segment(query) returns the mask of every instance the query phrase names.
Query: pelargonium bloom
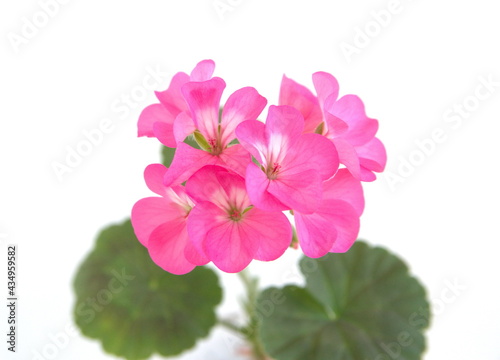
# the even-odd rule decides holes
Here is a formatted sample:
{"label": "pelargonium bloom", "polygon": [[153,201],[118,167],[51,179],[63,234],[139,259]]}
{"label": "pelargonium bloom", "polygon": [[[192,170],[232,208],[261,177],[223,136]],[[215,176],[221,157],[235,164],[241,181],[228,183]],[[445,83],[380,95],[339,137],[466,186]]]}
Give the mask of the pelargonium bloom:
{"label": "pelargonium bloom", "polygon": [[151,164],[146,169],[144,175],[147,186],[161,197],[150,197],[141,199],[133,206],[131,219],[134,231],[138,239],[148,250],[151,257],[154,262],[168,272],[179,275],[190,272],[197,265],[207,264],[208,259],[198,253],[189,240],[187,229],[187,217],[195,203],[186,193],[183,186],[164,187],[163,178],[167,168],[160,164]]}
{"label": "pelargonium bloom", "polygon": [[357,95],[346,95],[338,99],[339,87],[337,80],[330,74],[323,72],[315,72],[313,76],[313,82],[317,93],[317,97],[307,88],[284,76],[281,85],[279,100],[279,104],[294,106],[304,115],[306,125],[304,131],[320,133],[330,139],[336,146],[339,156],[340,162],[345,165],[355,178],[365,181],[372,181],[376,179],[374,172],[380,172],[384,169],[387,158],[384,146],[375,136],[378,129],[378,120],[367,117],[363,103]]}
{"label": "pelargonium bloom", "polygon": [[332,142],[323,136],[310,133],[304,134],[304,119],[300,112],[291,106],[270,106],[268,116],[265,124],[254,120],[242,122],[235,130],[239,141],[254,157],[259,162],[260,167],[253,163],[247,165],[246,176],[247,188],[252,204],[264,210],[277,211],[294,209],[306,213],[312,213],[322,198],[322,183],[334,175],[339,165],[337,152]]}
{"label": "pelargonium bloom", "polygon": [[[225,104],[219,122],[219,112],[221,96],[226,85],[223,79],[216,77],[202,82],[189,82],[182,86],[182,93],[190,109],[191,117],[182,112],[175,120],[174,131],[178,144],[172,163],[164,179],[164,185],[179,184],[185,181],[198,170],[206,165],[219,165],[243,175],[247,165],[251,160],[249,153],[239,144],[230,144],[235,138],[235,129],[243,120],[255,120],[267,104],[267,100],[263,97],[252,87],[246,87],[238,90],[231,94]],[[182,141],[190,134],[194,134],[195,139],[202,149],[196,149]]]}
{"label": "pelargonium bloom", "polygon": [[174,75],[167,90],[155,93],[160,103],[153,104],[148,106],[141,112],[138,123],[138,136],[156,137],[163,145],[173,148],[177,147],[177,141],[175,140],[173,127],[174,121],[179,114],[183,113],[189,117],[189,108],[181,92],[182,86],[190,81],[204,81],[211,78],[216,64],[211,60],[203,60],[197,64],[190,75],[180,72]]}
{"label": "pelargonium bloom", "polygon": [[302,250],[307,257],[316,258],[323,256],[329,252],[345,252],[352,246],[358,235],[360,225],[359,220],[364,208],[364,199],[361,183],[352,176],[347,169],[341,169],[331,178],[323,183],[323,200],[317,204],[315,212],[311,214],[305,214],[295,211],[294,215],[299,243]]}
{"label": "pelargonium bloom", "polygon": [[190,239],[196,249],[214,263],[217,267],[226,272],[238,272],[244,269],[253,259],[265,261],[274,260],[283,254],[291,242],[292,238],[291,224],[282,212],[267,212],[252,206],[246,190],[245,181],[241,176],[218,166],[205,166],[194,174],[186,184],[187,194],[196,201],[195,207],[191,210],[187,222],[187,228]]}

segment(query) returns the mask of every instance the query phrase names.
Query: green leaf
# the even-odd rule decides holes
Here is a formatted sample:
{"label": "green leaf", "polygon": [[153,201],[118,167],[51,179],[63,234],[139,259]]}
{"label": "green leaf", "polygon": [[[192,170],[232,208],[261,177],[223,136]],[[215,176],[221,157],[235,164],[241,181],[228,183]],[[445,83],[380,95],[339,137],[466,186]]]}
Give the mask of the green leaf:
{"label": "green leaf", "polygon": [[417,280],[409,274],[408,269],[403,261],[386,250],[378,247],[372,247],[358,240],[346,254],[331,254],[319,259],[302,258],[300,268],[306,279],[306,287],[290,286],[266,289],[261,295],[257,306],[261,319],[261,339],[267,352],[276,360],[356,360],[375,359],[379,360],[394,359],[412,360],[420,358],[425,346],[423,330],[429,326],[430,309],[425,290]]}
{"label": "green leaf", "polygon": [[171,148],[166,146],[162,146],[161,150],[162,160],[162,164],[167,167],[170,167],[171,164],[174,156],[175,154],[175,148]]}
{"label": "green leaf", "polygon": [[[166,146],[162,146],[161,152],[162,158],[162,164],[166,166],[166,167],[170,167],[172,161],[175,154],[176,148],[171,148]],[[195,140],[193,136],[194,135],[190,135],[183,141],[186,143],[193,147],[193,148],[200,149],[200,147]]]}
{"label": "green leaf", "polygon": [[176,355],[194,346],[198,339],[207,336],[210,330],[216,324],[215,307],[222,299],[222,292],[216,275],[210,268],[198,267],[189,274],[178,276],[166,272],[152,262],[147,250],[136,240],[130,220],[118,225],[110,226],[102,231],[98,237],[95,247],[80,267],[74,280],[74,289],[77,297],[74,312],[75,320],[84,335],[100,340],[105,351],[127,359],[145,359],[156,353],[166,356]]}

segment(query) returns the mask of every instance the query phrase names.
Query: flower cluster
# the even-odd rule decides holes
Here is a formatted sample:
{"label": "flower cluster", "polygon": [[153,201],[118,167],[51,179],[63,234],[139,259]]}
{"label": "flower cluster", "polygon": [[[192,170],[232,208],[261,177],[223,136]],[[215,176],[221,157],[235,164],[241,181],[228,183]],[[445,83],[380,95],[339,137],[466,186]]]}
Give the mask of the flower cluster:
{"label": "flower cluster", "polygon": [[[359,233],[359,219],[365,207],[361,181],[375,181],[374,172],[382,172],[386,161],[385,149],[376,136],[379,122],[366,116],[363,102],[354,94],[338,98],[339,86],[333,75],[322,72],[312,74],[316,96],[307,88],[286,77],[282,81],[278,105],[269,106],[265,123],[257,119],[267,105],[267,100],[251,87],[245,87],[230,94],[220,112],[222,95],[226,85],[223,79],[213,76],[215,65],[211,59],[199,62],[190,75],[180,72],[175,75],[166,91],[156,93],[159,102],[143,109],[138,122],[138,136],[156,137],[163,145],[176,149],[169,169],[160,164],[148,165],[144,175],[147,186],[158,196],[140,199],[132,208],[132,223],[138,239],[148,250],[153,261],[165,270],[175,274],[184,274],[211,261],[224,272],[240,272],[253,260],[271,261],[281,256],[288,247],[299,245],[306,256],[317,258],[329,252],[346,252],[351,246]],[[199,145],[195,148],[184,141],[191,136]],[[289,219],[293,217],[294,228]]]}

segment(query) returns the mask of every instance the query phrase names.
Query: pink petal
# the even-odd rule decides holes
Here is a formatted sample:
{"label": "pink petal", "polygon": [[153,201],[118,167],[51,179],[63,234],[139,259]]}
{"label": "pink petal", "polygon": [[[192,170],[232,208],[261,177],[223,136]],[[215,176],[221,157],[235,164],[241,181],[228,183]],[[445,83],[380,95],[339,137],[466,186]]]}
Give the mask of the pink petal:
{"label": "pink petal", "polygon": [[280,154],[286,154],[289,148],[294,146],[296,141],[300,138],[304,129],[304,121],[301,113],[294,108],[289,106],[275,106],[273,105],[269,107],[265,130],[267,142],[269,148],[268,152],[272,153],[274,159],[280,158]]}
{"label": "pink petal", "polygon": [[174,137],[176,142],[183,142],[186,138],[188,136],[193,133],[196,129],[195,125],[192,119],[187,112],[181,112],[175,119],[173,125],[173,129]]}
{"label": "pink petal", "polygon": [[173,124],[169,123],[159,122],[153,123],[153,132],[156,138],[164,145],[171,148],[174,148],[178,145],[174,137],[173,128]]}
{"label": "pink petal", "polygon": [[356,151],[354,147],[346,140],[342,138],[336,138],[332,140],[335,145],[338,152],[339,158],[340,163],[345,165],[346,167],[356,179],[360,179],[360,166],[358,156]]}
{"label": "pink petal", "polygon": [[280,174],[284,176],[290,176],[296,173],[301,173],[305,171],[318,172],[321,180],[325,180],[333,176],[337,170],[339,165],[339,160],[337,151],[334,144],[330,140],[323,136],[316,134],[304,134],[294,142],[294,146],[290,148],[282,163],[283,170]]}
{"label": "pink petal", "polygon": [[[283,176],[280,174],[276,180],[270,180],[267,191],[282,203],[285,204],[288,209],[293,209],[303,213],[310,213],[314,212],[316,208],[321,201],[322,197],[322,184],[319,172],[307,171],[297,172],[291,175]],[[253,201],[252,196],[249,197]]]}
{"label": "pink petal", "polygon": [[183,215],[185,216],[188,214],[189,210],[193,207],[195,203],[192,198],[187,195],[185,188],[185,186],[179,185],[174,186],[165,188],[165,193],[164,197],[175,203],[184,209],[185,214]]}
{"label": "pink petal", "polygon": [[328,112],[324,113],[325,118],[326,134],[324,135],[331,139],[338,137],[346,133],[349,128],[346,122],[339,118]]}
{"label": "pink petal", "polygon": [[191,112],[192,117],[197,129],[203,134],[208,141],[217,138],[219,123],[219,109],[221,96],[226,84],[221,78],[215,77],[209,80],[201,82],[190,82],[185,84],[182,88],[182,92]]}
{"label": "pink petal", "polygon": [[330,251],[331,252],[338,253],[345,252],[350,249],[357,237],[359,232],[360,224],[359,218],[355,210],[347,203],[340,201],[332,201],[331,208],[336,208],[335,210],[331,210],[334,214],[332,218],[332,223],[334,224],[337,231],[337,237]]}
{"label": "pink petal", "polygon": [[138,137],[144,136],[151,137],[155,136],[153,129],[154,124],[157,122],[168,124],[172,124],[174,119],[170,112],[161,104],[153,104],[146,107],[141,113],[139,117],[138,124]]}
{"label": "pink petal", "polygon": [[253,120],[248,120],[250,121],[245,121],[238,125],[235,131],[237,137],[240,143],[252,156],[256,158],[258,162],[262,164],[264,161],[264,157],[267,152],[266,128],[265,124],[259,121]]}
{"label": "pink petal", "polygon": [[168,89],[162,92],[155,92],[155,94],[163,106],[172,114],[173,118],[180,112],[188,110],[187,105],[182,95],[181,90],[182,86],[189,81],[189,77],[186,73],[180,72],[175,74],[170,83]]}
{"label": "pink petal", "polygon": [[224,167],[235,172],[240,175],[244,177],[246,172],[246,168],[251,161],[251,156],[249,152],[240,144],[236,144],[224,149],[222,153],[218,156],[218,160],[216,164]]}
{"label": "pink petal", "polygon": [[281,212],[273,212],[263,211],[257,208],[253,208],[244,214],[246,215],[242,221],[244,230],[247,238],[253,238],[258,239],[259,247],[253,259],[264,261],[271,261],[276,259],[282,255],[286,251],[290,244],[292,239],[292,230],[291,225],[287,217]]}
{"label": "pink petal", "polygon": [[[202,202],[207,201],[215,204],[221,208],[227,208],[230,206],[228,202],[228,195],[223,186],[221,186],[221,182],[234,182],[234,186],[239,186],[243,192],[245,189],[244,179],[237,175],[231,174],[225,169],[219,166],[204,166],[193,174],[186,183],[186,191],[189,196],[198,202]],[[230,178],[226,180],[227,176]]]}
{"label": "pink petal", "polygon": [[163,269],[173,274],[180,275],[185,274],[191,271],[195,268],[195,264],[193,264],[186,259],[184,252],[189,240],[187,230],[185,219],[175,219],[175,220],[167,222],[159,226],[152,232],[147,246],[151,257],[154,262]]}
{"label": "pink petal", "polygon": [[212,76],[215,68],[215,64],[214,61],[210,60],[204,60],[200,62],[196,65],[196,66],[192,71],[190,75],[190,81],[199,82],[209,80]]}
{"label": "pink petal", "polygon": [[210,260],[206,257],[204,253],[200,253],[193,244],[190,240],[189,240],[184,250],[184,255],[187,260],[191,263],[197,266],[201,266],[207,264]]}
{"label": "pink petal", "polygon": [[318,100],[321,108],[323,109],[323,104],[328,97],[330,101],[335,102],[338,96],[339,90],[339,86],[338,82],[335,77],[328,73],[324,72],[315,72],[312,77],[315,89],[318,96]]}
{"label": "pink petal", "polygon": [[235,138],[234,129],[242,122],[246,120],[256,120],[267,104],[267,100],[262,96],[252,87],[245,87],[234,92],[228,99],[224,106],[221,120],[222,140],[222,146],[224,147]]}
{"label": "pink petal", "polygon": [[225,211],[213,204],[208,202],[201,202],[196,205],[191,212],[188,221],[188,231],[190,238],[195,246],[201,248],[209,259],[220,269],[223,271],[232,273],[241,271],[250,263],[259,246],[258,239],[252,238],[247,238],[240,222],[235,222],[229,219]]}
{"label": "pink petal", "polygon": [[[213,166],[216,172],[216,177],[220,187],[224,192],[229,204],[237,209],[243,210],[251,205],[246,188],[245,179],[241,176],[218,166]],[[206,167],[202,170],[206,169],[211,170],[210,167]],[[227,208],[226,206],[221,208]]]}
{"label": "pink petal", "polygon": [[208,231],[205,241],[205,248],[208,256],[217,267],[225,272],[234,273],[242,271],[251,261],[258,248],[258,239],[249,239],[245,237],[246,234],[239,224],[232,221],[231,220],[214,227]]}
{"label": "pink petal", "polygon": [[185,181],[199,169],[206,165],[214,165],[218,160],[218,158],[202,150],[196,149],[185,143],[179,143],[170,167],[166,173],[164,179],[164,186],[178,185]]}
{"label": "pink petal", "polygon": [[318,258],[323,256],[329,252],[337,236],[337,232],[331,221],[331,216],[329,216],[328,212],[318,212],[306,215],[296,211],[294,216],[295,220],[296,228],[300,246],[305,255],[312,258]]}
{"label": "pink petal", "polygon": [[152,164],[147,166],[144,172],[144,177],[146,184],[150,190],[159,195],[165,195],[165,187],[163,184],[163,178],[167,170],[165,166],[161,164]]}
{"label": "pink petal", "polygon": [[360,180],[364,182],[372,182],[376,180],[376,175],[371,171],[363,167],[361,167],[360,172]]}
{"label": "pink petal", "polygon": [[372,140],[362,146],[356,147],[356,151],[360,159],[361,166],[369,170],[377,172],[381,172],[384,170],[387,160],[387,156],[385,148],[381,141],[377,138],[373,138]]}
{"label": "pink petal", "polygon": [[331,108],[325,109],[348,124],[349,128],[347,132],[342,136],[353,145],[356,146],[365,144],[373,138],[378,129],[378,121],[370,118],[366,116],[364,105],[360,98],[354,95],[345,95],[333,104]]}
{"label": "pink petal", "polygon": [[268,192],[268,189],[270,182],[265,173],[257,166],[253,163],[250,163],[247,168],[246,175],[246,187],[251,203],[258,208],[267,211],[281,211],[290,209],[292,208],[286,205],[281,202],[273,195]]}
{"label": "pink petal", "polygon": [[214,219],[218,217],[222,219],[227,218],[227,214],[216,205],[207,201],[198,201],[194,208],[190,212],[187,218],[187,228],[190,241],[195,251],[205,257],[207,256],[204,246],[204,242],[207,232],[211,226],[214,226]]}
{"label": "pink petal", "polygon": [[145,246],[147,246],[151,232],[160,225],[170,220],[185,216],[185,210],[181,207],[173,203],[166,199],[159,197],[149,197],[140,200],[135,203],[132,209],[131,220],[135,233],[139,241]]}
{"label": "pink petal", "polygon": [[279,105],[289,105],[299,110],[303,117],[305,122],[304,132],[314,132],[316,128],[322,121],[322,113],[317,99],[309,89],[288,78],[284,74],[282,80],[279,97]]}
{"label": "pink petal", "polygon": [[295,218],[300,246],[306,256],[314,258],[323,256],[329,252],[343,252],[348,250],[348,249],[356,239],[359,231],[359,218],[355,211],[350,205],[343,201],[338,200],[323,201],[315,213],[306,215],[299,213],[295,213]]}
{"label": "pink petal", "polygon": [[361,182],[353,177],[347,169],[340,169],[334,177],[328,180],[323,183],[323,197],[324,201],[337,200],[341,200],[351,205],[356,212],[358,217],[363,213],[364,205],[365,205],[363,191]]}

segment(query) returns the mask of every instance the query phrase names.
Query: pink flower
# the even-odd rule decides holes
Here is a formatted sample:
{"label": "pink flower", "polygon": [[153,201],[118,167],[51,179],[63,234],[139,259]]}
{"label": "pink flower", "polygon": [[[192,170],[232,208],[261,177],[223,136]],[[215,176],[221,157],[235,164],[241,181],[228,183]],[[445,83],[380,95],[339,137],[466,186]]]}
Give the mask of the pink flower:
{"label": "pink flower", "polygon": [[298,210],[304,213],[312,213],[322,198],[322,182],[334,175],[338,167],[338,159],[337,152],[333,143],[323,136],[316,134],[303,134],[304,126],[304,120],[301,114],[294,108],[287,106],[270,106],[266,124],[256,120],[242,122],[236,130],[237,137],[243,146],[251,153],[261,166],[251,163],[247,166],[246,173],[247,188],[252,204],[261,209],[271,211],[280,211],[290,209]]}
{"label": "pink flower", "polygon": [[205,60],[198,63],[191,73],[191,75],[181,72],[174,75],[168,89],[162,92],[155,92],[160,103],[150,105],[144,109],[140,115],[138,123],[138,136],[156,137],[163,145],[173,148],[177,147],[177,142],[174,136],[173,124],[175,119],[179,114],[184,113],[189,117],[189,111],[188,106],[183,97],[181,91],[181,87],[189,81],[204,81],[211,78],[216,64],[211,60]]}
{"label": "pink flower", "polygon": [[[312,74],[316,95],[305,87],[284,76],[282,81],[278,106],[270,106],[265,123],[256,120],[268,102],[253,87],[245,87],[232,93],[221,110],[221,100],[226,84],[222,78],[212,77],[215,65],[210,59],[197,64],[190,75],[180,72],[175,75],[166,91],[155,93],[160,102],[143,109],[138,122],[139,136],[157,137],[163,145],[176,148],[169,170],[159,163],[148,166],[144,174],[147,186],[159,196],[140,199],[132,208],[132,223],[138,239],[148,250],[153,261],[165,270],[175,274],[184,274],[211,261],[224,272],[240,272],[253,260],[270,261],[279,258],[292,243],[292,226],[282,211],[290,210],[294,216],[298,242],[305,255],[314,258],[323,256],[329,252],[345,252],[351,247],[358,235],[364,201],[361,181],[374,181],[376,172],[383,171],[386,161],[385,147],[375,136],[378,129],[378,121],[367,116],[363,103],[356,95],[346,95],[340,98],[337,80],[330,74],[323,72]],[[200,148],[195,148],[184,142],[188,136],[193,137]],[[339,170],[340,163],[347,167]]]}
{"label": "pink flower", "polygon": [[340,169],[334,177],[324,182],[323,191],[323,199],[316,208],[315,212],[311,214],[303,214],[295,211],[294,215],[299,243],[305,255],[312,258],[317,258],[323,256],[329,252],[345,252],[350,248],[356,239],[358,234],[360,225],[359,220],[364,208],[364,200],[362,188],[360,181],[355,179],[346,169]]}
{"label": "pink flower", "polygon": [[[246,87],[238,90],[230,95],[223,109],[220,121],[219,116],[220,100],[226,84],[221,78],[215,77],[209,80],[201,82],[189,82],[182,86],[182,93],[189,107],[192,119],[182,112],[175,120],[174,129],[178,144],[171,166],[164,179],[164,185],[179,184],[185,181],[198,170],[206,165],[219,165],[243,175],[247,165],[251,160],[250,155],[240,144],[230,145],[231,141],[235,139],[234,131],[237,125],[246,120],[255,120],[266,106],[267,101],[253,87]],[[194,137],[203,150],[196,149],[181,141],[190,133],[194,133]]]}
{"label": "pink flower", "polygon": [[186,193],[183,186],[165,187],[162,180],[167,169],[162,164],[153,164],[146,168],[144,175],[147,186],[160,197],[149,197],[140,200],[133,206],[131,220],[135,233],[139,241],[147,248],[152,259],[158,266],[171,273],[180,275],[190,272],[197,265],[205,265],[209,260],[198,253],[189,241],[187,229],[187,217],[195,203]]}
{"label": "pink flower", "polygon": [[290,105],[298,109],[304,116],[306,125],[304,131],[320,133],[333,141],[338,151],[340,162],[345,165],[355,178],[365,181],[372,181],[376,179],[374,172],[380,172],[384,169],[387,157],[384,146],[375,136],[378,129],[378,121],[366,116],[364,105],[360,98],[355,95],[346,95],[338,99],[339,88],[337,80],[330,74],[323,72],[318,72],[313,75],[313,82],[318,96],[313,95],[307,88],[284,76],[281,85],[279,101],[280,105]]}
{"label": "pink flower", "polygon": [[190,239],[197,250],[208,258],[220,269],[226,272],[238,272],[242,270],[254,259],[265,261],[274,260],[283,254],[291,242],[292,236],[291,224],[282,212],[266,212],[252,206],[245,187],[245,181],[242,177],[219,166],[206,166],[194,174],[188,181],[186,185],[186,190],[190,197],[196,201],[196,205],[189,214],[187,228]]}

